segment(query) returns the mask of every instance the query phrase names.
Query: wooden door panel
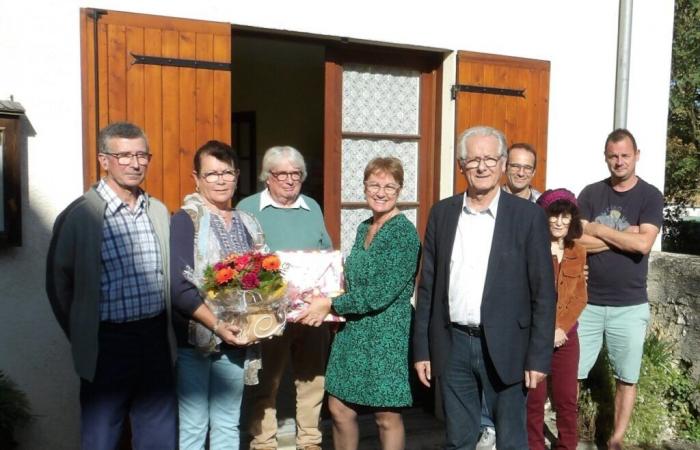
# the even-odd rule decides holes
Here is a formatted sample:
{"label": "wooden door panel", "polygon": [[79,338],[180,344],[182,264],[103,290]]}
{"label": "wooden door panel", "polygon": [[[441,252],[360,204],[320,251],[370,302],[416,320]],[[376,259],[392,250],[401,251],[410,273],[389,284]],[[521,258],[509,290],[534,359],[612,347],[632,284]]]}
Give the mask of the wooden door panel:
{"label": "wooden door panel", "polygon": [[95,156],[97,131],[109,123],[121,120],[130,121],[143,128],[148,136],[153,157],[144,186],[151,194],[163,200],[171,211],[176,210],[181,204],[183,196],[195,189],[192,177],[192,158],[196,149],[211,138],[231,142],[230,71],[154,64],[137,64],[133,55],[231,63],[230,24],[108,11],[95,15],[93,9],[81,9],[84,159],[84,183],[86,188],[99,179],[100,173]]}
{"label": "wooden door panel", "polygon": [[[549,80],[549,62],[543,61],[467,52],[458,52],[457,84],[510,89],[524,89],[524,97],[468,92],[458,92],[456,99],[456,139],[463,130],[476,125],[488,125],[502,130],[505,134],[509,145],[516,142],[527,142],[534,146],[538,155],[537,171],[532,183],[539,189],[544,189],[546,177],[546,158]],[[454,171],[454,193],[466,190],[466,182],[455,162]]]}

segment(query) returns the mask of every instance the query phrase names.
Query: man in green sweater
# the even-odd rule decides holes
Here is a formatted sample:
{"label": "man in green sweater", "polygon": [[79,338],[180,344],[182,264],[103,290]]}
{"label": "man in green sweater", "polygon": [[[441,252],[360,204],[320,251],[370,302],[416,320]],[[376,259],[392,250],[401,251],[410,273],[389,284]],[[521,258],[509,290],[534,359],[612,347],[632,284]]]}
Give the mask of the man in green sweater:
{"label": "man in green sweater", "polygon": [[[322,437],[319,425],[319,417],[324,393],[325,367],[329,345],[329,333],[326,326],[315,328],[289,322],[282,337],[262,342],[263,366],[259,386],[257,387],[252,412],[250,433],[253,437],[250,448],[256,450],[277,448],[277,432],[276,399],[281,378],[290,355],[296,391],[296,445],[298,449],[319,450]],[[255,216],[263,228],[266,243],[272,251],[285,250],[324,250],[332,247],[318,203],[309,197],[300,194],[301,186],[307,175],[305,162],[302,155],[292,147],[271,147],[264,155],[260,180],[266,184],[266,189],[241,201],[236,207]]]}

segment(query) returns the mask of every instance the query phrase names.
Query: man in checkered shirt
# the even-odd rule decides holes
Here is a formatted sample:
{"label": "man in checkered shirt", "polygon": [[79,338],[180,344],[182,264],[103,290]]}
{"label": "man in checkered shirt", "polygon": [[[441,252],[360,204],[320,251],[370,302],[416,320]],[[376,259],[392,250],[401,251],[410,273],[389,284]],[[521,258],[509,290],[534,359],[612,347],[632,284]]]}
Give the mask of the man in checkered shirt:
{"label": "man in checkered shirt", "polygon": [[47,293],[57,320],[70,341],[75,369],[80,377],[81,445],[83,449],[97,450],[117,448],[125,419],[130,416],[133,449],[176,449],[176,401],[172,368],[175,353],[174,338],[170,318],[168,225],[169,215],[164,205],[141,190],[139,186],[144,179],[151,157],[146,136],[141,129],[130,123],[118,122],[103,128],[98,138],[98,161],[106,174],[103,179],[65,209],[56,219],[47,264]]}

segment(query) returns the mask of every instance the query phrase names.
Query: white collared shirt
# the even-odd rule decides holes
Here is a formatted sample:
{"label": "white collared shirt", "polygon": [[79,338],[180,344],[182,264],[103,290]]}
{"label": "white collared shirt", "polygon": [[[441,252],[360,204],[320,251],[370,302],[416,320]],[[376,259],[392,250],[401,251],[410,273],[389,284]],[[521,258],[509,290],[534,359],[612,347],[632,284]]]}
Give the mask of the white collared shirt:
{"label": "white collared shirt", "polygon": [[311,210],[300,193],[295,202],[288,206],[283,206],[273,200],[268,188],[261,192],[260,199],[260,211],[269,206],[277,208],[288,208],[295,209],[302,208],[306,210]]}
{"label": "white collared shirt", "polygon": [[450,276],[448,296],[449,300],[450,321],[463,325],[476,326],[481,324],[480,311],[497,212],[498,203],[500,196],[500,189],[496,189],[496,194],[487,208],[482,211],[476,211],[470,208],[470,203],[465,191],[462,209],[458,223],[450,261]]}

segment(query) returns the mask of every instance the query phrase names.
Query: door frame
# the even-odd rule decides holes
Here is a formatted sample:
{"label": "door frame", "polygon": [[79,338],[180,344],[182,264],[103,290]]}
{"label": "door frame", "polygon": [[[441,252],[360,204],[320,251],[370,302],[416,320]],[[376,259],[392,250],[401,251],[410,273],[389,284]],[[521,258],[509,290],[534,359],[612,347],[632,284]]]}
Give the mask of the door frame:
{"label": "door frame", "polygon": [[418,159],[418,202],[398,202],[399,206],[418,206],[417,228],[421,238],[424,234],[430,207],[439,199],[441,123],[442,62],[445,55],[439,52],[385,47],[360,44],[342,46],[334,45],[328,46],[325,68],[324,169],[324,217],[329,234],[333,242],[340,246],[341,196],[341,178],[339,174],[342,169],[342,66],[347,63],[366,64],[407,68],[420,71],[420,79]]}

